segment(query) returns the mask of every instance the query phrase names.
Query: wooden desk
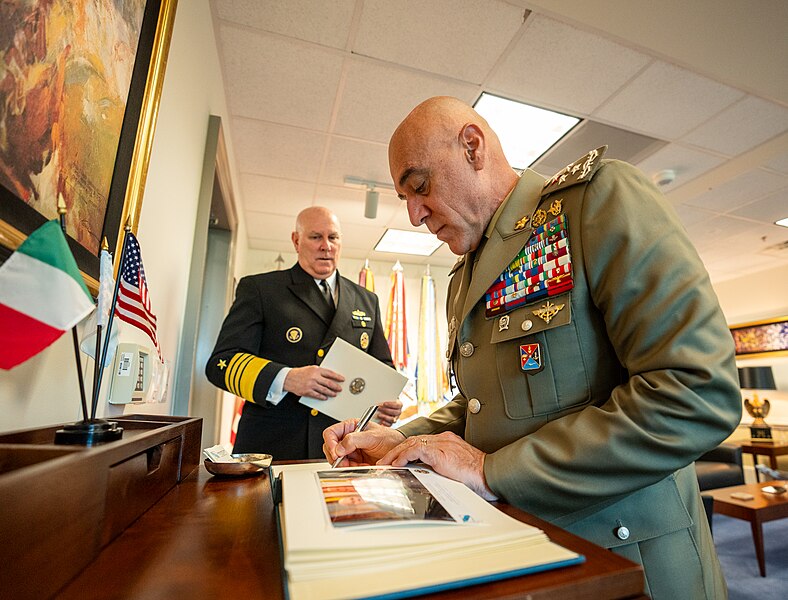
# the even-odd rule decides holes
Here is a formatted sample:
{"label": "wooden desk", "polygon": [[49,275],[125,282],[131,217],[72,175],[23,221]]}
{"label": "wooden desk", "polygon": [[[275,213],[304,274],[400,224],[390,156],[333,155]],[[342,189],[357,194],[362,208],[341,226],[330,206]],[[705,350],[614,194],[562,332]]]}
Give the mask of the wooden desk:
{"label": "wooden desk", "polygon": [[[776,439],[772,442],[766,442],[744,441],[740,443],[743,452],[752,454],[754,466],[758,464],[758,456],[768,456],[770,460],[770,468],[774,469],[778,469],[777,457],[783,455],[788,455],[788,441],[781,439]],[[758,469],[755,469],[756,481],[760,481]]]}
{"label": "wooden desk", "polygon": [[[210,476],[201,464],[198,470],[171,491],[100,553],[96,560],[58,594],[56,598],[85,600],[92,599],[132,598],[136,600],[177,598],[202,599],[237,598],[283,600],[282,571],[275,515],[268,478],[264,476],[241,479],[221,479]],[[509,506],[500,505],[504,512],[543,529],[554,541],[586,556],[584,564],[433,595],[430,599],[451,600],[528,597],[535,600],[643,598],[643,577],[641,567],[615,554]]]}
{"label": "wooden desk", "polygon": [[[707,490],[702,493],[713,496],[714,500],[714,512],[750,522],[760,573],[762,577],[766,576],[762,523],[788,517],[788,494],[770,494],[762,492],[761,488],[771,485],[788,485],[788,482],[771,481],[754,484],[750,484]],[[731,497],[731,493],[747,493],[754,497],[750,500],[744,500]]]}

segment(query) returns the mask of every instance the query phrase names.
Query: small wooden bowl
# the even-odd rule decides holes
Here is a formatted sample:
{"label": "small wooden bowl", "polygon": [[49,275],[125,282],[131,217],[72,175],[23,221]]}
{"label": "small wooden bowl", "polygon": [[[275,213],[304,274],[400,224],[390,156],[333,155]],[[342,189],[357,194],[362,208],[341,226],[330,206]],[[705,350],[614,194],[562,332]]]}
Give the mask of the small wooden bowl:
{"label": "small wooden bowl", "polygon": [[270,466],[272,460],[272,456],[267,454],[243,453],[245,454],[231,454],[235,462],[214,462],[207,459],[204,460],[204,466],[210,473],[216,476],[235,477],[257,475],[267,472]]}

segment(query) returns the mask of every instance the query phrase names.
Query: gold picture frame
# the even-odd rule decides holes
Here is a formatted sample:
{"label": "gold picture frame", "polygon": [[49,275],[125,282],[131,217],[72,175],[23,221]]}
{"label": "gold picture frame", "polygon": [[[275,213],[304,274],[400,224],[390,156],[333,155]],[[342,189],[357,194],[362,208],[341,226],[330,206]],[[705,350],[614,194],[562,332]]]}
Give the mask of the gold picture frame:
{"label": "gold picture frame", "polygon": [[[34,64],[37,70],[24,81],[29,97],[11,97],[0,89],[0,123],[5,131],[10,128],[6,120],[24,118],[27,109],[31,115],[25,127],[18,127],[20,138],[0,140],[0,167],[6,175],[15,156],[29,157],[28,147],[38,142],[33,158],[57,185],[31,192],[38,199],[46,197],[46,210],[37,210],[24,183],[39,178],[41,173],[25,171],[26,162],[17,170],[22,176],[0,178],[0,262],[8,257],[35,229],[54,216],[51,210],[57,196],[72,190],[72,208],[76,195],[71,188],[77,180],[90,194],[90,202],[80,209],[96,221],[87,235],[73,234],[79,228],[67,221],[68,242],[89,288],[95,293],[98,287],[100,241],[106,238],[117,265],[123,238],[121,233],[127,222],[136,234],[177,4],[177,0],[138,0],[121,5],[82,0],[39,4],[36,0],[28,3],[15,3],[3,17],[17,23],[17,34],[12,39],[0,40],[0,52],[6,59],[15,59],[21,64]],[[96,82],[115,82],[103,71],[100,59],[106,59],[106,72],[119,71],[124,51],[130,76],[127,100],[113,103],[97,94],[95,104],[87,103],[88,109],[98,114],[108,104],[113,128],[102,123],[98,133],[82,123],[94,115],[73,117],[74,102],[57,92],[65,88],[62,81],[71,82],[75,89],[86,90],[80,98],[83,102]],[[105,10],[118,10],[117,21],[139,19],[121,32],[139,32],[135,51],[121,38],[109,52],[104,28],[111,26],[99,19]],[[53,28],[60,28],[60,35],[70,27],[83,45],[94,48],[88,60],[75,56],[70,44],[48,53]],[[57,172],[66,162],[53,159],[59,151],[55,139],[64,140],[74,156],[90,155],[93,163]],[[94,170],[112,174],[106,190],[91,181],[83,182]],[[66,126],[69,119],[81,118],[79,135],[68,139]],[[101,133],[106,133],[110,152],[92,155]],[[83,23],[89,19],[68,19],[77,13],[81,17],[91,11],[89,16],[99,23],[91,28]],[[29,142],[23,135],[41,130],[46,134]],[[45,93],[50,94],[43,108],[33,105]],[[32,77],[42,79],[41,72],[50,73],[36,88]]]}
{"label": "gold picture frame", "polygon": [[781,317],[768,319],[739,324],[729,327],[734,340],[736,359],[788,356],[788,316]]}

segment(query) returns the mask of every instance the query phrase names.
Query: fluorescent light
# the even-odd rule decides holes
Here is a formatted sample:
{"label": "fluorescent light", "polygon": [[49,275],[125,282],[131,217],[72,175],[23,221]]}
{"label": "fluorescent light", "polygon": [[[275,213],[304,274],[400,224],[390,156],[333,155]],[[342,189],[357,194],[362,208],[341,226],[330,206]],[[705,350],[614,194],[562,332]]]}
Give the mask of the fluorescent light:
{"label": "fluorescent light", "polygon": [[376,251],[392,253],[428,256],[432,255],[443,243],[433,234],[413,231],[391,229],[387,229],[382,237],[374,248]]}
{"label": "fluorescent light", "polygon": [[521,170],[531,165],[579,122],[579,119],[544,109],[506,99],[483,92],[474,106],[475,110],[486,119],[499,138],[508,161],[512,167]]}
{"label": "fluorescent light", "polygon": [[788,217],[781,219],[776,221],[775,224],[780,226],[787,227],[788,227]]}

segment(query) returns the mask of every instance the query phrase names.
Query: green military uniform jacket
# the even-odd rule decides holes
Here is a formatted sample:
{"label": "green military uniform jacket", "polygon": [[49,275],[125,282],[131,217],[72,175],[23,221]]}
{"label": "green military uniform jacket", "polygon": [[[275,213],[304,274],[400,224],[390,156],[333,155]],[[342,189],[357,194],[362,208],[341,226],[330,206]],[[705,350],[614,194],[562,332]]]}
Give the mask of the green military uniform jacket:
{"label": "green military uniform jacket", "polygon": [[[600,147],[548,180],[527,169],[497,214],[497,220],[480,249],[463,257],[455,268],[448,291],[449,355],[461,395],[432,415],[399,428],[406,436],[451,430],[485,453],[484,473],[490,489],[504,500],[645,565],[647,592],[655,598],[722,598],[727,594],[700,498],[692,461],[727,437],[739,422],[741,410],[732,339],[704,267],[669,203],[640,171],[623,162],[603,160]],[[571,267],[571,285],[564,276],[559,293],[486,316],[486,292],[531,239],[535,226],[563,218]]]}
{"label": "green military uniform jacket", "polygon": [[205,374],[213,384],[247,400],[238,427],[234,448],[235,452],[262,452],[271,454],[275,460],[322,458],[322,431],[337,421],[298,402],[299,397],[289,392],[277,405],[266,401],[268,390],[281,368],[319,365],[337,336],[393,367],[390,352],[382,328],[377,295],[343,277],[337,276],[338,296],[336,311],[327,304],[313,278],[296,263],[292,268],[244,277],[239,281],[234,302],[223,323],[214,349],[206,364]]}

